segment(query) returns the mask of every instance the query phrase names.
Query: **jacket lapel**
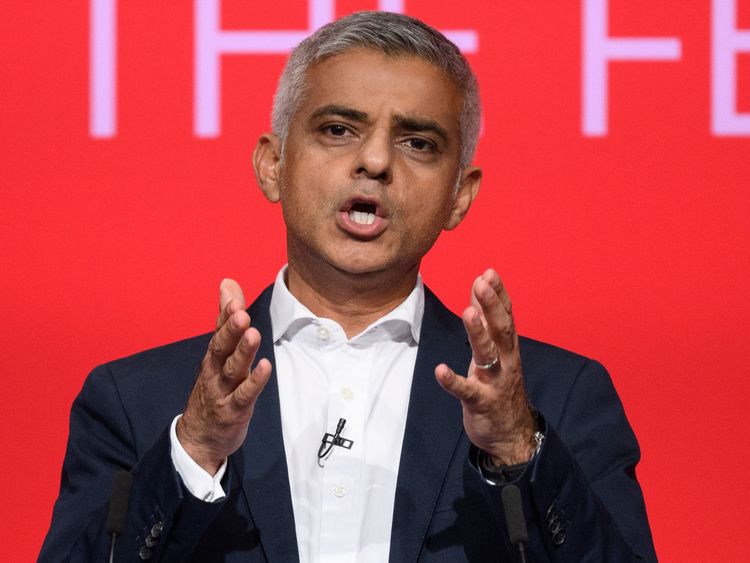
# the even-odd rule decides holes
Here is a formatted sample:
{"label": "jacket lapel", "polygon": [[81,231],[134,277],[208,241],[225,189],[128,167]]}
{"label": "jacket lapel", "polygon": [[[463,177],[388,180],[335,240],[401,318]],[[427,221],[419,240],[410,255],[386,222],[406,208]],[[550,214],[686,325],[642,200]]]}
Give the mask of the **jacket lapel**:
{"label": "jacket lapel", "polygon": [[441,363],[446,363],[457,373],[465,374],[471,358],[471,352],[462,323],[439,302],[432,292],[425,288],[425,309],[407,416],[406,426],[399,468],[391,537],[390,562],[415,562],[420,554],[448,467],[463,431],[461,404],[441,388],[435,379],[434,368]]}
{"label": "jacket lapel", "polygon": [[[242,457],[241,463],[244,467],[243,484],[244,493],[252,519],[257,529],[261,531],[260,540],[268,563],[299,561],[296,534],[281,423],[278,387],[277,380],[274,373],[256,403],[246,440],[239,453]],[[272,288],[267,288],[249,308],[252,324],[262,334],[261,343],[256,359],[267,358],[275,365],[269,309]]]}

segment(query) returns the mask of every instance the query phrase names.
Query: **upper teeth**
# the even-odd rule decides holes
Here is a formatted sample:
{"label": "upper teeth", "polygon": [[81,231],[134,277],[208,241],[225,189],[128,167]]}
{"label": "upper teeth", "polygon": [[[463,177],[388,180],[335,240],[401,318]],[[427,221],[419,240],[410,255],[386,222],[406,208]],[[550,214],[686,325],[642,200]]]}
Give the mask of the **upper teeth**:
{"label": "upper teeth", "polygon": [[375,214],[367,212],[355,211],[349,211],[349,216],[352,221],[360,224],[369,225],[373,223],[375,219]]}

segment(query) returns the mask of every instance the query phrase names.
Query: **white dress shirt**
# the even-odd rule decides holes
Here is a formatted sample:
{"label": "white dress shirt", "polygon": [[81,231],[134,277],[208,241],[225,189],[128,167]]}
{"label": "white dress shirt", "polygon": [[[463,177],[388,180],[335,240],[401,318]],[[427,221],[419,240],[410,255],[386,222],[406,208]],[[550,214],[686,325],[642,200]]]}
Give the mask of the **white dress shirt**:
{"label": "white dress shirt", "polygon": [[[316,316],[291,295],[284,282],[286,267],[277,274],[270,307],[283,436],[300,558],[301,563],[379,563],[388,559],[397,478],[411,385],[424,307],[424,289],[420,278],[411,294],[395,309],[349,340],[337,322]],[[172,459],[188,490],[199,498],[216,501],[224,497],[219,475],[212,477],[193,462],[178,442],[174,429],[176,418],[172,426]],[[350,450],[335,445],[323,461],[317,458],[324,433],[334,433],[340,417],[346,420],[341,436],[354,442]]]}

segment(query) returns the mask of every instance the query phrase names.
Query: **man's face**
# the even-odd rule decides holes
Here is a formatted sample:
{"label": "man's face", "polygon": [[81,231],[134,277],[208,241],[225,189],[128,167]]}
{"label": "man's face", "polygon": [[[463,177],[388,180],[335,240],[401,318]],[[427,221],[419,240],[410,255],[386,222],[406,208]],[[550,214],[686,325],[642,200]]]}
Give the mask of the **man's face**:
{"label": "man's face", "polygon": [[293,119],[283,151],[283,163],[276,163],[277,179],[269,188],[260,183],[270,200],[280,199],[287,228],[290,267],[331,267],[354,275],[389,270],[413,271],[444,228],[452,228],[460,222],[479,186],[478,169],[460,170],[460,140],[458,119],[464,98],[443,71],[417,58],[393,57],[363,49],[354,49],[321,62],[309,71],[308,94]]}

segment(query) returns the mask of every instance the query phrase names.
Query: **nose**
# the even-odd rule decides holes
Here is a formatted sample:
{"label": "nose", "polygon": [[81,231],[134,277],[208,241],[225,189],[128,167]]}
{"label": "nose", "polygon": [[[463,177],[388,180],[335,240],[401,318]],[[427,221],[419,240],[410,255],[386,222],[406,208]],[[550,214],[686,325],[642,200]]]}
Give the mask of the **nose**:
{"label": "nose", "polygon": [[363,140],[360,146],[353,168],[353,175],[356,177],[364,177],[375,180],[388,185],[392,180],[393,152],[394,148],[389,134],[384,131],[374,131]]}

